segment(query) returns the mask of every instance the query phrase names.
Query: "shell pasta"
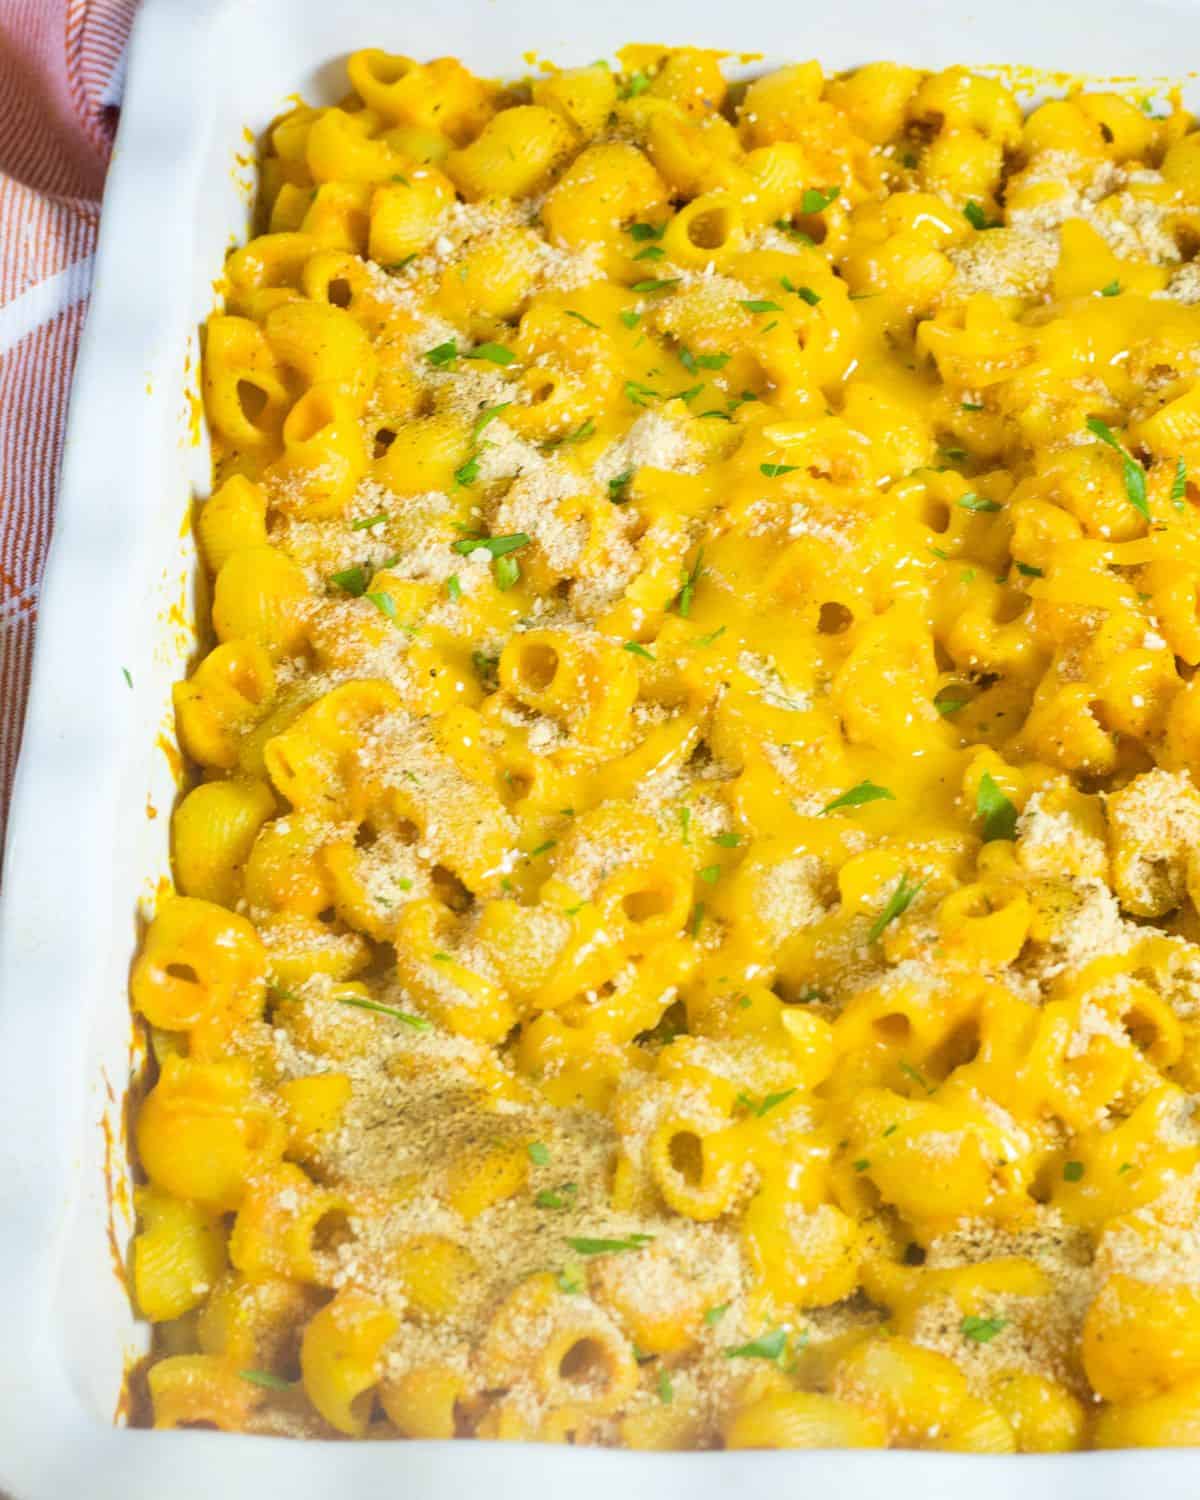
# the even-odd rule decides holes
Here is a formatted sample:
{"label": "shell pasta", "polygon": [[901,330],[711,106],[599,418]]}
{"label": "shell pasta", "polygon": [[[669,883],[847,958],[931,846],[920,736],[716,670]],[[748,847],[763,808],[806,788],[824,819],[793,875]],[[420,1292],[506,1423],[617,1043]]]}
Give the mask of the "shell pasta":
{"label": "shell pasta", "polygon": [[1077,89],[1026,110],[998,76],[874,63],[835,77],[804,61],[734,84],[714,51],[636,46],[605,62],[497,85],[451,60],[356,52],[341,104],[292,107],[263,137],[257,235],[229,255],[202,362],[215,480],[194,529],[212,583],[210,648],[174,693],[179,741],[194,771],[173,815],[174,890],[160,899],[130,980],[155,1067],[139,1116],[134,1298],[156,1333],[143,1378],[146,1422],[305,1437],[529,1439],[639,1448],[910,1447],[988,1454],[1200,1443],[1200,622],[1200,131],[1178,103]]}

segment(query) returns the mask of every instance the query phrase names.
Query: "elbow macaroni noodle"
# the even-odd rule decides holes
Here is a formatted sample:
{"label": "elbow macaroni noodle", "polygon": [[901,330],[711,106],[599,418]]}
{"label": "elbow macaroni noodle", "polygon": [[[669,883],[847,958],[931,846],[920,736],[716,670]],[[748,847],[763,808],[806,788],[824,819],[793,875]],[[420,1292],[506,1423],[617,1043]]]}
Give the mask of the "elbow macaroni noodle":
{"label": "elbow macaroni noodle", "polygon": [[916,1447],[996,1454],[1200,1442],[1200,687],[1200,276],[1200,137],[1185,111],[1080,90],[1026,112],[994,77],[877,63],[834,78],[809,61],[728,87],[715,52],[627,48],[621,72],[600,63],[501,88],[450,60],[355,53],[340,106],[291,109],[264,138],[260,233],[227,259],[223,308],[207,321],[203,384],[217,473],[196,530],[212,584],[213,647],[174,695],[180,739],[198,774],[173,816],[175,893],[161,901],[131,978],[158,1070],[140,1110],[135,1298],[158,1332],[146,1373],[148,1421],[302,1436],[527,1438],[638,1447]]}

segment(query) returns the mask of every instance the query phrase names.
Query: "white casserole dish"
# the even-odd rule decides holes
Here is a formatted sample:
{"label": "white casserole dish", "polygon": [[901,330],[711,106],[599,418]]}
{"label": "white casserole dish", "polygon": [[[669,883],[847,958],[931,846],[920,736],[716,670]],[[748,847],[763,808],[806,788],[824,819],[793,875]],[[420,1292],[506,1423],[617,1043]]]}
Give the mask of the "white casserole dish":
{"label": "white casserole dish", "polygon": [[[405,12],[371,0],[148,0],[135,32],[127,99],[104,211],[95,293],[74,386],[59,507],[0,908],[0,1088],[6,1127],[0,1134],[0,1491],[15,1500],[207,1500],[272,1495],[437,1496],[467,1489],[531,1500],[569,1488],[575,1500],[676,1496],[707,1500],[743,1487],[774,1495],[795,1488],[814,1500],[885,1490],[899,1497],[1127,1497],[1137,1489],[1169,1496],[1200,1494],[1200,1454],[1183,1451],[1004,1459],[897,1453],[643,1455],[487,1444],[311,1444],[190,1432],[146,1434],[113,1425],[125,1365],[146,1346],[113,1267],[130,1234],[120,1118],[131,1065],[126,979],[143,909],[168,865],[168,817],[175,785],[158,736],[170,736],[169,689],[195,650],[199,578],[186,519],[192,492],[207,490],[207,456],[190,435],[196,337],[227,244],[246,235],[252,170],[244,127],[259,131],[293,91],[328,101],[345,89],[339,59],[356,46],[377,45],[423,57],[451,52],[490,75],[524,72],[523,53],[584,62],[633,39],[761,49],[768,63],[817,56],[830,68],[883,57],[923,64],[1014,62],[1078,73],[1160,80],[1200,51],[1200,3],[1016,0],[978,12],[857,0],[818,10],[776,1],[660,0],[651,17],[637,0],[610,0],[595,9],[529,0],[517,10],[489,0]],[[106,1129],[117,1143],[106,1162]]]}

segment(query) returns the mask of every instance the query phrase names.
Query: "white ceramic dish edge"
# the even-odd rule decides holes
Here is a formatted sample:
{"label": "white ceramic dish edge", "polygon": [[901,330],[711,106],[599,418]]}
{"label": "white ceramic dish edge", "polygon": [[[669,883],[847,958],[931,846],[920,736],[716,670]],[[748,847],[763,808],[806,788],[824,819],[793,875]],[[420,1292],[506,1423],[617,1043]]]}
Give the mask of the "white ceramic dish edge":
{"label": "white ceramic dish edge", "polygon": [[192,568],[189,540],[180,534],[191,482],[203,486],[203,454],[189,443],[184,365],[227,237],[245,230],[245,201],[234,172],[242,125],[262,126],[291,89],[319,90],[325,61],[367,43],[427,56],[451,50],[485,72],[520,72],[525,50],[574,62],[608,54],[624,41],[664,39],[765,50],[770,62],[815,55],[838,67],[884,55],[927,64],[1012,60],[1061,70],[1151,78],[1176,71],[1181,55],[1200,56],[1200,11],[1194,3],[1051,5],[1021,0],[979,14],[875,0],[845,0],[833,11],[747,0],[733,13],[713,0],[661,0],[650,21],[636,0],[614,0],[591,10],[532,0],[516,9],[483,0],[402,16],[375,0],[148,0],[138,23],[119,142],[104,206],[95,295],[75,379],[58,511],[0,906],[0,1088],[8,1123],[0,1139],[0,1489],[16,1500],[140,1500],[144,1496],[232,1500],[282,1492],[306,1500],[342,1489],[358,1497],[433,1496],[470,1488],[525,1500],[569,1488],[578,1500],[606,1500],[613,1494],[709,1500],[743,1486],[771,1494],[794,1485],[816,1500],[888,1488],[903,1500],[948,1495],[997,1500],[1018,1488],[1031,1500],[1071,1494],[1113,1500],[1141,1489],[1192,1497],[1200,1488],[1200,1454],[1176,1452],[995,1459],[892,1453],[642,1455],[483,1444],[306,1444],[201,1433],[138,1433],[112,1425],[124,1359],[143,1339],[112,1270],[101,1116],[115,1129],[128,1071],[129,1026],[123,983],[135,942],[138,903],[166,862],[165,816],[147,821],[147,798],[166,814],[172,786],[166,761],[152,748],[192,635],[167,616]]}

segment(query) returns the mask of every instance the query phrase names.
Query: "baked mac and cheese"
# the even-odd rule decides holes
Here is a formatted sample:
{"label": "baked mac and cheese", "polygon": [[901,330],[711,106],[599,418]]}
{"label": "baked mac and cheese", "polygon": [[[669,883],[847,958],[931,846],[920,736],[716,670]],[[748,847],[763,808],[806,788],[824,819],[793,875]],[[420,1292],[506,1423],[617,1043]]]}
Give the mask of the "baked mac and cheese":
{"label": "baked mac and cheese", "polygon": [[295,106],[265,136],[259,234],[227,259],[223,307],[206,324],[203,383],[217,472],[195,527],[212,584],[213,646],[175,692],[179,738],[197,773],[173,815],[175,893],[161,901],[131,979],[158,1070],[140,1111],[135,1297],[159,1332],[146,1375],[149,1421],[301,1436],[530,1438],[653,1448],[886,1445],[1000,1453],[1200,1441],[1200,791],[1200,491],[1200,134],[1183,108],[1083,90],[1024,111],[995,77],[878,63],[836,77],[805,61],[731,88],[715,52],[653,47],[502,88],[454,62],[357,52],[339,106]]}

